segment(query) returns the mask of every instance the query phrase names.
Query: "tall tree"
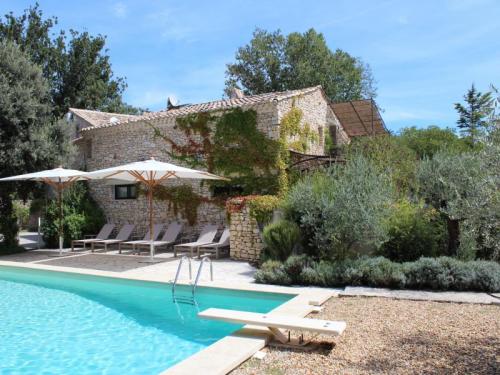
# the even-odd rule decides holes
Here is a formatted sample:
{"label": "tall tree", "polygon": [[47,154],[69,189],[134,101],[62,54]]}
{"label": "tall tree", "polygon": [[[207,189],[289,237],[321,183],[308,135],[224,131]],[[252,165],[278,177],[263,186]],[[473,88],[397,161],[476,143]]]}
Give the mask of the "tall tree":
{"label": "tall tree", "polygon": [[35,4],[18,17],[11,12],[0,21],[0,38],[12,41],[19,45],[21,49],[29,55],[32,61],[42,67],[43,75],[49,81],[54,115],[60,117],[66,113],[69,107],[75,107],[102,110],[112,112],[136,113],[140,111],[122,102],[122,94],[127,85],[124,78],[114,76],[105,45],[106,38],[101,35],[93,36],[86,32],[80,33],[73,30],[69,30],[69,36],[64,30],[53,34],[53,29],[57,22],[55,17],[45,19],[39,5]]}
{"label": "tall tree", "polygon": [[234,87],[241,88],[246,94],[257,94],[274,91],[297,89],[321,84],[329,98],[334,101],[340,101],[353,100],[375,96],[376,92],[370,68],[360,60],[339,49],[332,52],[326,43],[324,36],[313,29],[308,30],[304,33],[294,33],[284,36],[279,30],[272,32],[256,29],[250,43],[238,49],[235,58],[236,62],[227,65],[226,76],[226,95]]}
{"label": "tall tree", "polygon": [[420,159],[428,158],[432,158],[434,154],[446,149],[450,153],[457,153],[469,151],[470,148],[465,139],[458,136],[452,128],[442,128],[432,125],[425,128],[408,127],[400,130],[399,138],[401,143],[407,146],[415,151]]}
{"label": "tall tree", "polygon": [[490,92],[482,93],[476,90],[476,89],[473,83],[471,87],[464,96],[465,104],[455,103],[455,108],[459,114],[459,118],[457,121],[458,128],[461,128],[461,133],[469,139],[472,145],[474,145],[485,136],[488,130],[489,124],[488,120],[493,110],[493,99]]}
{"label": "tall tree", "polygon": [[[51,167],[58,161],[60,156],[68,151],[69,143],[59,123],[53,121],[48,81],[43,76],[41,68],[32,62],[27,54],[22,52],[18,46],[10,42],[0,40],[0,107],[0,177],[5,177],[16,174],[26,173]],[[0,185],[0,232],[3,236],[0,251],[11,248],[16,245],[17,224],[13,216],[12,199],[13,193],[20,197],[25,197],[28,193],[26,184],[7,183],[3,181]]]}

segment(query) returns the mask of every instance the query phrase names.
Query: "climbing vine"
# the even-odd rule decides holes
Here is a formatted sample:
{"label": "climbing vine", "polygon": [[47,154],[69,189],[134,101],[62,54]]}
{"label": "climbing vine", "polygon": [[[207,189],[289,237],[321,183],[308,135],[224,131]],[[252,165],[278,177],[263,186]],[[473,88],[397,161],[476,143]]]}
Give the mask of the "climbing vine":
{"label": "climbing vine", "polygon": [[[156,136],[167,142],[170,146],[170,150],[166,150],[167,154],[174,159],[181,161],[194,168],[204,168],[211,172],[231,178],[230,184],[241,187],[240,193],[246,194],[263,193],[273,193],[277,191],[278,185],[273,171],[276,162],[278,149],[278,142],[269,138],[257,128],[257,113],[253,110],[244,110],[238,108],[217,114],[199,113],[175,119],[177,128],[183,132],[187,141],[178,142],[169,134],[164,133],[159,129],[150,124]],[[227,185],[227,182],[214,181],[209,183],[212,187]]]}
{"label": "climbing vine", "polygon": [[292,107],[289,112],[284,115],[280,124],[279,143],[279,150],[278,157],[276,161],[276,165],[278,172],[279,195],[284,196],[287,192],[289,188],[289,177],[288,173],[289,157],[289,150],[292,149],[301,152],[307,152],[311,144],[319,142],[319,136],[316,132],[312,131],[308,123],[301,125],[303,114],[302,110],[295,106],[295,102],[292,102]]}
{"label": "climbing vine", "polygon": [[[257,113],[253,110],[244,110],[240,108],[214,113],[203,112],[176,118],[176,128],[184,134],[182,141],[175,139],[172,133],[164,133],[160,129],[149,123],[156,137],[163,139],[170,147],[165,151],[172,159],[180,161],[194,168],[203,168],[212,173],[220,174],[231,179],[230,186],[235,187],[239,195],[266,194],[284,196],[288,190],[290,177],[288,171],[290,149],[305,153],[310,146],[319,140],[318,134],[312,130],[309,124],[302,124],[303,112],[292,103],[292,108],[281,120],[278,140],[273,140],[257,128]],[[196,214],[199,204],[210,200],[195,193],[189,185],[171,187],[161,187],[162,192],[156,194],[156,198],[167,200],[175,213],[180,212],[191,222],[196,221]],[[214,190],[229,186],[227,182],[209,181],[210,187]]]}
{"label": "climbing vine", "polygon": [[[168,210],[173,212],[176,217],[179,214],[188,221],[189,225],[194,225],[197,221],[197,217],[198,207],[203,203],[209,203],[223,206],[225,202],[214,198],[208,198],[195,192],[192,186],[187,184],[170,186],[157,185],[154,189],[154,196],[156,200],[164,201],[168,202]],[[141,187],[138,192],[144,195],[147,191]]]}
{"label": "climbing vine", "polygon": [[266,224],[270,222],[274,211],[281,205],[281,201],[276,195],[251,195],[249,196],[244,196],[234,197],[226,201],[226,209],[229,214],[240,212],[246,207],[248,207],[250,212],[250,216],[254,218],[259,224]]}

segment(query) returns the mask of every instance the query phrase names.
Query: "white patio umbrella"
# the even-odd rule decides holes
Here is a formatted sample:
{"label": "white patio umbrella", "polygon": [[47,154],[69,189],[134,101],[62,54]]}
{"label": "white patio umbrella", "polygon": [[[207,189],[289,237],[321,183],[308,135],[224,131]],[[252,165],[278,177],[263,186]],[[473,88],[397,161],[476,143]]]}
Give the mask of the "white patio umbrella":
{"label": "white patio umbrella", "polygon": [[43,182],[53,187],[57,192],[57,196],[59,211],[59,217],[60,221],[59,226],[59,255],[62,255],[63,241],[63,217],[64,217],[62,205],[62,194],[63,190],[78,180],[86,179],[86,172],[58,167],[59,168],[32,173],[24,174],[0,179],[0,181],[20,181],[24,180],[31,181],[38,181]]}
{"label": "white patio umbrella", "polygon": [[157,161],[153,157],[149,160],[141,161],[87,173],[85,177],[91,179],[107,179],[143,183],[147,188],[147,196],[149,208],[150,244],[150,260],[154,261],[153,225],[153,189],[167,179],[199,179],[222,180],[228,179],[206,172],[178,166],[173,164]]}

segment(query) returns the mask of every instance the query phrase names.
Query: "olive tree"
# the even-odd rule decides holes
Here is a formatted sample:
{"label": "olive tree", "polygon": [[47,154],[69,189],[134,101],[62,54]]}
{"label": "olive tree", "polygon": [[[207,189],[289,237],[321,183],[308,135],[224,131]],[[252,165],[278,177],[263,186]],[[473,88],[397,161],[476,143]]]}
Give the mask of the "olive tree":
{"label": "olive tree", "polygon": [[432,205],[446,215],[448,230],[448,255],[458,255],[464,258],[473,258],[477,256],[484,258],[498,258],[500,249],[500,239],[498,231],[498,225],[500,221],[500,197],[499,193],[500,181],[500,147],[492,143],[479,153],[471,152],[459,154],[451,154],[444,152],[437,153],[432,159],[425,159],[420,165],[417,173],[420,189],[419,193]]}
{"label": "olive tree", "polygon": [[350,255],[374,250],[387,238],[387,231],[383,223],[388,214],[389,207],[394,194],[393,188],[389,177],[381,172],[370,162],[362,156],[355,156],[344,165],[338,164],[326,171],[307,176],[290,189],[286,202],[288,216],[299,224],[306,240],[306,248],[311,255],[316,255],[322,258],[342,259]]}

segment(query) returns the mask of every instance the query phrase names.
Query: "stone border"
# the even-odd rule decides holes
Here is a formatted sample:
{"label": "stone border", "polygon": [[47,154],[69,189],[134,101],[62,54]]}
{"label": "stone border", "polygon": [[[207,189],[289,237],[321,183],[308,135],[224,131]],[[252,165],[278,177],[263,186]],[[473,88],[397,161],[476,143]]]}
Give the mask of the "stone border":
{"label": "stone border", "polygon": [[[204,375],[219,375],[226,374],[249,358],[259,350],[265,347],[270,337],[269,331],[263,328],[248,325],[234,333],[219,340],[213,344],[164,371],[161,375],[189,375],[199,373],[202,368]],[[303,317],[314,311],[316,305],[321,305],[332,297],[338,296],[338,292],[326,289],[302,287],[287,287],[261,284],[210,282],[201,282],[199,287],[208,287],[237,290],[289,294],[296,295],[292,299],[272,310],[269,314],[276,314]],[[102,271],[40,264],[0,261],[0,266],[51,271],[66,273],[105,277],[130,280],[169,284],[171,283],[156,275],[138,276],[127,276],[108,271]],[[181,282],[179,284],[187,285],[189,283]]]}
{"label": "stone border", "polygon": [[395,290],[383,288],[361,287],[349,287],[349,286],[340,291],[340,295],[352,297],[358,296],[369,297],[378,297],[395,299],[421,301],[446,302],[451,303],[487,304],[485,305],[493,304],[500,305],[500,298],[495,296],[495,294],[490,294],[482,292],[440,291],[414,290]]}

